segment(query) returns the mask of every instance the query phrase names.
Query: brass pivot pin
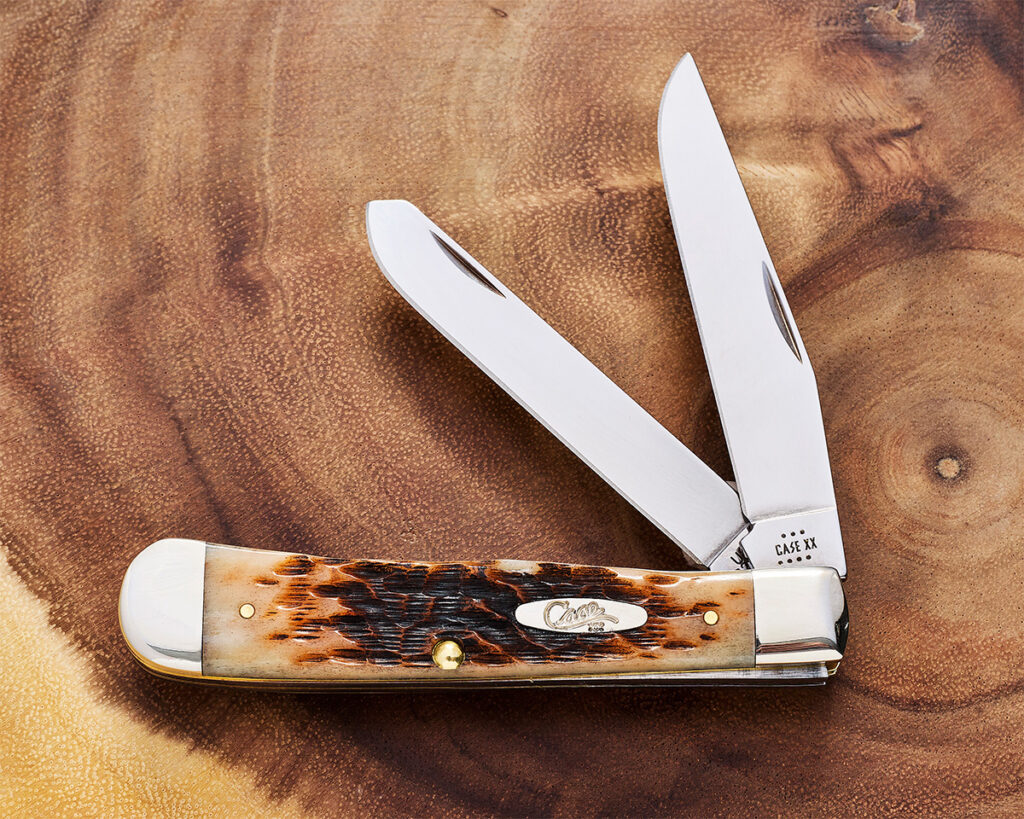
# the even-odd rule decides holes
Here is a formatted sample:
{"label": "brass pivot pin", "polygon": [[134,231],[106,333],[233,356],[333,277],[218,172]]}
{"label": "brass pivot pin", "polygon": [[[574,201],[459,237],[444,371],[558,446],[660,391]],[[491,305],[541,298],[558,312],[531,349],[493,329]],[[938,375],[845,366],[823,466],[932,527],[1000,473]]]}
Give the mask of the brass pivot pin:
{"label": "brass pivot pin", "polygon": [[443,670],[455,670],[461,665],[465,657],[464,651],[459,643],[453,640],[442,640],[435,644],[432,651],[432,659],[436,666]]}
{"label": "brass pivot pin", "polygon": [[712,610],[704,612],[703,617],[704,622],[709,625],[713,625],[717,624],[719,620],[719,616],[717,612]]}
{"label": "brass pivot pin", "polygon": [[246,603],[241,605],[239,609],[239,614],[242,618],[246,619],[250,619],[254,616],[255,612],[255,607],[250,603]]}

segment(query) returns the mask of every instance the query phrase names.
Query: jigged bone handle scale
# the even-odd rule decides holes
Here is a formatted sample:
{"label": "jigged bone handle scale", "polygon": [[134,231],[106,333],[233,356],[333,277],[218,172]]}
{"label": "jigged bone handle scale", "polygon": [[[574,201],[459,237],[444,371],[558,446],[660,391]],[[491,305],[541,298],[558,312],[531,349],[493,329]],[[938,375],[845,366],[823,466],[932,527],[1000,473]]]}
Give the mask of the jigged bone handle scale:
{"label": "jigged bone handle scale", "polygon": [[337,559],[168,539],[152,544],[132,561],[119,597],[121,627],[132,652],[147,669],[162,676],[290,689],[542,684],[662,684],[753,683],[810,684],[823,682],[841,660],[846,634],[846,610],[839,576],[830,568],[809,568],[686,573],[502,560],[458,563],[393,562]]}

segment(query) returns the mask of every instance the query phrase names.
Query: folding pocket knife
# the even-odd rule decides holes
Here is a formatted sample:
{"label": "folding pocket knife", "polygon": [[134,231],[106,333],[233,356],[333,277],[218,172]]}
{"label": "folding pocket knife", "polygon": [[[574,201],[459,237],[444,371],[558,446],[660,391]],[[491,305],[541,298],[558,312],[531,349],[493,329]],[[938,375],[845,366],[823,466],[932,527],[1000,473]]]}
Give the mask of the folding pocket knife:
{"label": "folding pocket knife", "polygon": [[501,560],[441,563],[339,559],[167,539],[140,552],[126,573],[120,596],[120,625],[133,654],[152,672],[177,678],[284,688],[578,684],[821,684],[834,672],[845,650],[848,620],[842,585],[846,566],[815,380],[808,357],[703,83],[689,54],[677,66],[664,91],[659,118],[659,150],[670,213],[735,475],[736,489],[718,476],[437,226],[406,201],[373,201],[367,207],[367,230],[375,259],[390,282],[430,323],[669,537],[701,571],[681,572]]}

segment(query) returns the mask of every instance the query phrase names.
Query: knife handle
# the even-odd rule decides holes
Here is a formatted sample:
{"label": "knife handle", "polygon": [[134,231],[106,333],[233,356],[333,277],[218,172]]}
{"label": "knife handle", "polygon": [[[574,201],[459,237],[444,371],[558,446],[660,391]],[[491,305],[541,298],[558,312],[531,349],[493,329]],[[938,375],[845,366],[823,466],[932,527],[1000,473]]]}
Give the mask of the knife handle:
{"label": "knife handle", "polygon": [[120,598],[120,624],[130,649],[145,667],[159,675],[281,688],[365,687],[382,685],[443,686],[555,683],[746,681],[819,681],[841,659],[845,634],[845,606],[837,573],[824,568],[685,573],[504,560],[438,563],[347,560],[208,544],[193,540],[173,539],[158,541],[138,555],[127,571]]}

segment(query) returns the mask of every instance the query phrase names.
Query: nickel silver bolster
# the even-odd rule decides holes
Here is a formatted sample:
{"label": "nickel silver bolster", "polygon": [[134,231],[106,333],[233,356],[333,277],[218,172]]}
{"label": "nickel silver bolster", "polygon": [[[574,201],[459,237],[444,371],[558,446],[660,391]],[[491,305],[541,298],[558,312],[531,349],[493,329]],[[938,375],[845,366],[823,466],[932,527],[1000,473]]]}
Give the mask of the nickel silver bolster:
{"label": "nickel silver bolster", "polygon": [[755,663],[757,667],[788,666],[819,663],[834,664],[843,658],[848,630],[848,613],[840,577],[833,568],[760,569],[752,571],[755,609]]}
{"label": "nickel silver bolster", "polygon": [[198,678],[202,676],[204,586],[206,543],[190,539],[168,538],[152,544],[135,557],[125,574],[119,598],[119,618],[121,630],[132,653],[145,668],[158,675]]}

